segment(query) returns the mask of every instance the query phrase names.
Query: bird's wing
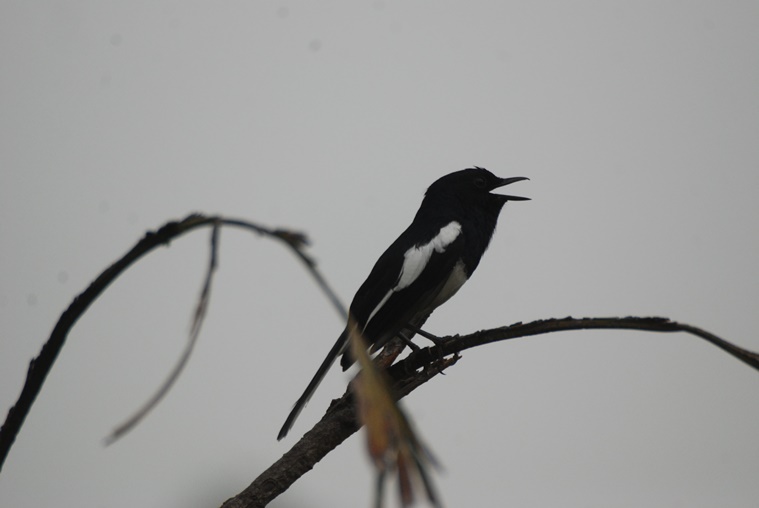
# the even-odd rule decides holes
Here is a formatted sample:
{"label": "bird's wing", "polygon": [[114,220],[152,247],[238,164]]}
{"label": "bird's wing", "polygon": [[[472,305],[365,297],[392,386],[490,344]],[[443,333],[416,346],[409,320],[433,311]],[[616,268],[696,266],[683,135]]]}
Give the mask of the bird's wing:
{"label": "bird's wing", "polygon": [[464,247],[464,240],[460,223],[451,221],[428,228],[426,234],[413,225],[381,256],[368,278],[358,291],[350,310],[364,330],[365,338],[377,348],[381,346],[400,331],[403,327],[423,313],[427,314],[433,310],[431,306],[461,258]]}

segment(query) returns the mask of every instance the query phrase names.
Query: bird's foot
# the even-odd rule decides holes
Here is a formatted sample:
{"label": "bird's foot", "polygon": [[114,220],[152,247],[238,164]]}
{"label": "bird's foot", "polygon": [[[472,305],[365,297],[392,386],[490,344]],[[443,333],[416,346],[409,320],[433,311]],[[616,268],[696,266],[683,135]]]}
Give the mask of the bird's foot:
{"label": "bird's foot", "polygon": [[[425,331],[420,328],[413,326],[408,326],[408,329],[426,338],[432,342],[436,346],[441,346],[445,341],[443,338],[436,336]],[[442,352],[442,348],[436,347],[432,350],[437,352],[437,360],[435,360],[435,364],[440,364],[444,362],[445,356]],[[443,373],[441,369],[441,375]]]}

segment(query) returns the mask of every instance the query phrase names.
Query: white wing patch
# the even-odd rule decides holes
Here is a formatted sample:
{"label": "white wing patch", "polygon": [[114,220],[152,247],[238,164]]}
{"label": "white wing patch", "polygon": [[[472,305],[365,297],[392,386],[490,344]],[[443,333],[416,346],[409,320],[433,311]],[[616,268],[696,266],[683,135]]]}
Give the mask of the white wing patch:
{"label": "white wing patch", "polygon": [[461,226],[458,222],[454,221],[440,229],[439,233],[427,244],[415,246],[409,249],[404,255],[404,261],[397,284],[392,290],[396,292],[407,287],[413,283],[423,271],[434,252],[442,253],[459,235],[461,231]]}
{"label": "white wing patch", "polygon": [[461,224],[455,221],[453,221],[441,228],[437,235],[426,244],[413,246],[404,255],[404,261],[395,287],[388,291],[388,292],[370,314],[366,322],[365,327],[394,293],[404,289],[411,285],[421,274],[424,270],[434,252],[443,253],[448,246],[456,240],[461,232]]}

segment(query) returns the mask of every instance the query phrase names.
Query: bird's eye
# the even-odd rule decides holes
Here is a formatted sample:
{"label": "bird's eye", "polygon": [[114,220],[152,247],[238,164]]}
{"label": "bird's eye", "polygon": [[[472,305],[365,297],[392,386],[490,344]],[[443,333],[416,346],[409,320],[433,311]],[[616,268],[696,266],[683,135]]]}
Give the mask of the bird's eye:
{"label": "bird's eye", "polygon": [[474,186],[478,189],[485,189],[486,187],[486,182],[484,178],[480,177],[479,177],[474,180]]}

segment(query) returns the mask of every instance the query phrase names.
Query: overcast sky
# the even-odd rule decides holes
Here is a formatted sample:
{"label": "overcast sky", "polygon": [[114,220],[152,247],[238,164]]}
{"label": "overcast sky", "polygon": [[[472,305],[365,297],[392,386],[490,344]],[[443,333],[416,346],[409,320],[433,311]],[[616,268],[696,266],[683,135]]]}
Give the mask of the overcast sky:
{"label": "overcast sky", "polygon": [[[354,2],[0,2],[0,409],[4,414],[19,394],[28,365],[71,300],[147,231],[198,210],[308,232],[312,253],[343,299],[349,301],[380,253],[410,222],[427,186],[439,176],[474,164],[501,176],[528,176],[508,191],[533,200],[507,204],[491,246],[473,279],[427,322],[427,330],[440,336],[547,317],[658,315],[697,325],[749,349],[759,350],[759,3],[754,1]],[[197,231],[148,256],[117,281],[75,326],[0,475],[0,506],[212,507],[240,491],[309,429],[348,380],[337,368],[330,373],[284,442],[275,441],[279,426],[344,325],[291,254],[273,242],[233,229],[221,233],[220,266],[206,323],[190,365],[166,400],[138,428],[108,449],[102,439],[153,393],[181,352],[207,260],[209,231]],[[755,507],[759,494],[759,374],[694,336],[589,330],[522,339],[468,351],[456,366],[403,401],[421,434],[445,468],[434,477],[446,506],[589,507]],[[272,506],[368,506],[373,479],[359,433],[333,452]]]}

